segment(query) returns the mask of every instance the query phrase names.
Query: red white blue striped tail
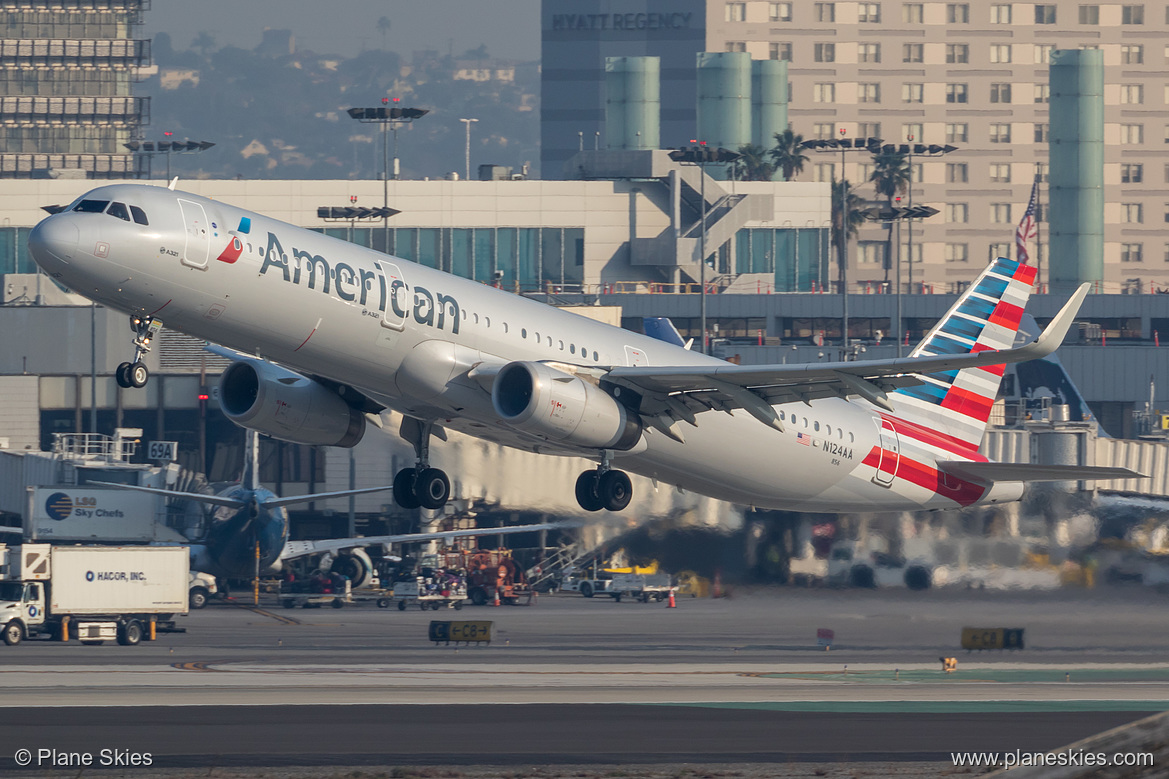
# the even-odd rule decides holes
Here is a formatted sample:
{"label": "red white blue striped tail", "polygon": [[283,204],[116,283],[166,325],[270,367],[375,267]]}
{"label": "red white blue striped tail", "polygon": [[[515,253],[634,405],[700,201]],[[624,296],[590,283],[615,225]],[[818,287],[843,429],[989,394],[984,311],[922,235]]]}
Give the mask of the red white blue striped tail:
{"label": "red white blue striped tail", "polygon": [[[1007,349],[1013,346],[1022,316],[1036,276],[1036,267],[1003,258],[993,261],[914,350],[910,356],[948,355]],[[979,446],[1006,366],[998,365],[922,375],[923,385],[896,390],[892,397],[904,414],[975,449]]]}

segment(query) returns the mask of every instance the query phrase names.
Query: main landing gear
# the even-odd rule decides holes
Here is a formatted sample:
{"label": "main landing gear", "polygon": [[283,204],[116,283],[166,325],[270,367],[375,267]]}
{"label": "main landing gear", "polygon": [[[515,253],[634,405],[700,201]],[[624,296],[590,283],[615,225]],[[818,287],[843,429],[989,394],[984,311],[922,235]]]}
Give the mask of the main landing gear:
{"label": "main landing gear", "polygon": [[423,422],[407,417],[402,420],[401,436],[414,445],[417,461],[416,467],[403,469],[396,474],[393,483],[393,493],[396,504],[406,509],[422,508],[431,509],[441,509],[450,498],[450,482],[444,471],[429,466],[429,439],[433,429],[433,422]]}
{"label": "main landing gear", "polygon": [[616,512],[625,509],[631,501],[633,491],[630,478],[625,472],[611,468],[606,454],[602,459],[601,465],[598,469],[584,472],[578,477],[575,488],[576,497],[580,506],[587,511],[593,512],[603,509]]}
{"label": "main landing gear", "polygon": [[152,340],[162,326],[162,322],[152,317],[144,317],[132,316],[130,322],[131,328],[136,334],[133,342],[135,347],[135,354],[133,362],[122,362],[116,370],[115,377],[119,386],[123,388],[142,388],[147,384],[149,377],[149,370],[142,361],[143,356],[150,351]]}

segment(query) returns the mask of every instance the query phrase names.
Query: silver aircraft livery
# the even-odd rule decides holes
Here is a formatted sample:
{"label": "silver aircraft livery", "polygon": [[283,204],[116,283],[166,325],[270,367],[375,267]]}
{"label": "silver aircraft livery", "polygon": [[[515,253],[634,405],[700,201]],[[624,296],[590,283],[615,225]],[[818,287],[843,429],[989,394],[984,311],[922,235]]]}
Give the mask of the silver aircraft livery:
{"label": "silver aircraft livery", "polygon": [[418,462],[393,476],[394,499],[405,507],[440,508],[450,496],[450,479],[428,461],[432,437],[444,441],[446,428],[538,453],[583,456],[599,463],[576,479],[576,497],[583,509],[620,511],[633,493],[627,470],[672,486],[749,506],[815,512],[903,510],[961,507],[1019,500],[1027,482],[1135,477],[1130,469],[993,463],[978,452],[1005,365],[1043,357],[1058,347],[1088,291],[1084,284],[1036,340],[1016,347],[1016,333],[1037,272],[1033,266],[998,258],[977,279],[907,358],[800,365],[736,366],[671,343],[610,326],[532,300],[196,195],[150,185],[118,184],[96,188],[34,227],[28,240],[40,268],[62,284],[132,318],[135,357],[118,368],[121,385],[143,387],[149,378],[141,357],[162,325],[238,351],[219,383],[224,414],[242,426],[299,444],[353,446],[386,408],[402,412],[401,435],[414,446]]}

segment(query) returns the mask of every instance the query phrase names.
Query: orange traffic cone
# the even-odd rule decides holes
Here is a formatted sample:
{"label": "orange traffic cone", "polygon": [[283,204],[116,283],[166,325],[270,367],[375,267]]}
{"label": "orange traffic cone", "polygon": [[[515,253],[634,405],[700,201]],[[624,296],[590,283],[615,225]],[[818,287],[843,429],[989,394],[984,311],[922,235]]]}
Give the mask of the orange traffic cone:
{"label": "orange traffic cone", "polygon": [[494,590],[494,596],[492,605],[497,607],[501,605],[499,594],[499,590],[497,586]]}
{"label": "orange traffic cone", "polygon": [[675,595],[673,588],[669,589],[667,608],[676,608],[676,604]]}

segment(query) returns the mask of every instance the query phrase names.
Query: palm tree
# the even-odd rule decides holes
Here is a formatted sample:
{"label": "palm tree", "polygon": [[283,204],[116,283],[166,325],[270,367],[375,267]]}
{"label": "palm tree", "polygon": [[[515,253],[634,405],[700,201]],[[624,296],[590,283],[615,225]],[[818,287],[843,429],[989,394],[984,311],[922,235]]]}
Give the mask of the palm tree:
{"label": "palm tree", "polygon": [[200,50],[206,58],[209,50],[215,46],[216,40],[214,36],[208,31],[200,31],[192,41],[191,46]]}
{"label": "palm tree", "polygon": [[377,20],[376,27],[383,37],[383,50],[387,49],[388,41],[388,34],[392,26],[392,22],[388,17],[382,16]]}
{"label": "palm tree", "polygon": [[[851,184],[846,180],[832,182],[832,215],[831,240],[837,251],[839,266],[842,270],[847,259],[847,240],[857,235],[859,226],[866,220],[862,212],[865,205],[864,201],[852,188]],[[846,204],[848,215],[845,222],[842,204]],[[847,229],[842,231],[842,225],[846,225]]]}
{"label": "palm tree", "polygon": [[[873,155],[874,168],[870,180],[874,183],[877,194],[886,198],[888,208],[892,210],[895,197],[906,192],[911,183],[911,171],[906,154],[898,151],[881,151]],[[893,231],[890,226],[888,232],[884,266],[886,282],[888,280],[888,273],[893,260]]]}
{"label": "palm tree", "polygon": [[775,170],[774,165],[767,161],[768,150],[760,146],[748,144],[739,147],[738,152],[741,156],[732,164],[732,173],[735,178],[745,181],[771,181]]}
{"label": "palm tree", "polygon": [[802,172],[808,159],[801,145],[803,141],[803,136],[795,133],[790,127],[781,132],[773,134],[776,144],[769,152],[774,167],[781,171],[785,181],[790,181],[794,176]]}

